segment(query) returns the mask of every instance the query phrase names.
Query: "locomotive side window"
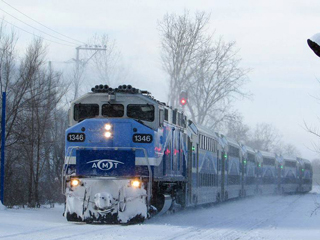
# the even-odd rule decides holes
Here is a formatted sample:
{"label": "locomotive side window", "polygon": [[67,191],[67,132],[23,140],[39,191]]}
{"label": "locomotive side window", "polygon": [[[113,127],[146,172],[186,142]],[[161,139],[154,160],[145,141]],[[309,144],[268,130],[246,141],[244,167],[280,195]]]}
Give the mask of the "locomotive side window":
{"label": "locomotive side window", "polygon": [[74,107],[74,120],[76,121],[80,121],[89,118],[93,118],[97,116],[99,116],[99,105],[97,104],[75,104]]}
{"label": "locomotive side window", "polygon": [[130,118],[152,122],[154,121],[154,107],[153,105],[141,104],[129,104],[127,107],[127,116]]}
{"label": "locomotive side window", "polygon": [[109,117],[123,117],[124,113],[124,106],[121,104],[106,104],[102,105],[102,116]]}

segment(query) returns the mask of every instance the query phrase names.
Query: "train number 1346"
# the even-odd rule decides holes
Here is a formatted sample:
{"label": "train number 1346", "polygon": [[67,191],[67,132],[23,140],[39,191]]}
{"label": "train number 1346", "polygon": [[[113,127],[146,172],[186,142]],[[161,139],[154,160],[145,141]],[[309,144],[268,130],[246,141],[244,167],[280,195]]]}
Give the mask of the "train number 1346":
{"label": "train number 1346", "polygon": [[152,135],[148,134],[134,134],[133,137],[133,142],[140,143],[151,143],[153,139],[152,140]]}
{"label": "train number 1346", "polygon": [[85,134],[83,133],[69,133],[67,136],[67,140],[70,142],[84,142],[85,140]]}

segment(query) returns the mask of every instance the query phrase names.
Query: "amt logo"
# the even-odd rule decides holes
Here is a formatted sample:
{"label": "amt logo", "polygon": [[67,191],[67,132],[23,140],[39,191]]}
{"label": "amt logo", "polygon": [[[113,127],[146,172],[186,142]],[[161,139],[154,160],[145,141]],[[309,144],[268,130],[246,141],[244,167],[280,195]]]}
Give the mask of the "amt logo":
{"label": "amt logo", "polygon": [[125,163],[116,160],[106,159],[103,159],[99,160],[94,160],[86,163],[88,164],[92,163],[92,168],[97,168],[101,170],[105,171],[115,168],[113,169],[117,169],[118,168],[118,164],[123,164]]}

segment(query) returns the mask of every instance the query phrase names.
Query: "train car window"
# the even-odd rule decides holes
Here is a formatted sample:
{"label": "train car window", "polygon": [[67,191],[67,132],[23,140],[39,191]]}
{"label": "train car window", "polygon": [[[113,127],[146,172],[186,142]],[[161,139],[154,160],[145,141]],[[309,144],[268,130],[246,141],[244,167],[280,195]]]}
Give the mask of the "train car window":
{"label": "train car window", "polygon": [[129,104],[127,107],[127,116],[130,118],[152,122],[154,121],[154,107],[153,105],[145,104]]}
{"label": "train car window", "polygon": [[168,115],[168,109],[165,109],[164,120],[168,121],[169,117],[168,118],[169,113]]}
{"label": "train car window", "polygon": [[239,149],[230,145],[229,146],[229,155],[233,157],[239,157]]}
{"label": "train car window", "polygon": [[269,158],[263,158],[263,164],[266,165],[271,165],[271,166],[275,165],[275,159]]}
{"label": "train car window", "polygon": [[202,135],[200,135],[200,148],[203,149],[204,141],[204,139]]}
{"label": "train car window", "polygon": [[124,106],[121,104],[106,104],[102,105],[102,116],[109,117],[123,117],[124,113]]}
{"label": "train car window", "polygon": [[215,147],[215,143],[214,139],[211,139],[211,151],[214,152],[215,152],[215,148],[214,145]]}
{"label": "train car window", "polygon": [[183,127],[187,128],[185,127],[187,127],[186,123],[187,125],[187,118],[184,114],[183,117]]}
{"label": "train car window", "polygon": [[179,125],[183,127],[183,114],[181,113],[179,113]]}
{"label": "train car window", "polygon": [[162,127],[163,126],[164,118],[164,111],[165,110],[161,109],[159,111],[159,126]]}
{"label": "train car window", "polygon": [[192,165],[194,169],[196,166],[196,154],[194,153],[192,153]]}
{"label": "train car window", "polygon": [[76,121],[80,121],[89,118],[93,118],[97,116],[99,116],[99,105],[97,104],[80,104],[80,103],[74,105],[74,120]]}
{"label": "train car window", "polygon": [[208,139],[209,138],[205,137],[205,148],[207,151],[208,147]]}
{"label": "train car window", "polygon": [[205,149],[205,136],[202,135],[201,137],[202,139],[202,144],[201,148],[204,149]]}
{"label": "train car window", "polygon": [[209,148],[209,139],[210,138],[206,137],[206,150],[210,149]]}
{"label": "train car window", "polygon": [[305,164],[305,170],[311,170],[311,165],[309,164]]}
{"label": "train car window", "polygon": [[250,162],[255,162],[255,159],[254,154],[248,153],[247,161]]}
{"label": "train car window", "polygon": [[177,124],[177,110],[173,110],[173,113],[172,111],[173,115],[172,122],[173,124]]}

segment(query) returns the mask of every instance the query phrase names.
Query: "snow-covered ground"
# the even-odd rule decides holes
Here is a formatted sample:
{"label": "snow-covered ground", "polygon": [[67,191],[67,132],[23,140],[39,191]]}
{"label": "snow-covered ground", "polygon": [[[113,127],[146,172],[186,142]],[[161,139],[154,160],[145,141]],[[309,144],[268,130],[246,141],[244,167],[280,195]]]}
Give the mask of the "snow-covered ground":
{"label": "snow-covered ground", "polygon": [[186,209],[180,212],[150,219],[143,224],[130,226],[72,223],[66,221],[62,216],[63,206],[57,206],[52,209],[48,208],[32,209],[8,209],[0,210],[0,239],[13,239],[52,240],[69,239],[83,240],[118,239],[147,240],[156,239],[160,240],[205,239],[294,239],[320,239],[320,209],[315,211],[320,202],[320,188],[316,187],[311,193],[303,195],[270,196],[250,198],[243,200],[230,201],[219,205]]}

